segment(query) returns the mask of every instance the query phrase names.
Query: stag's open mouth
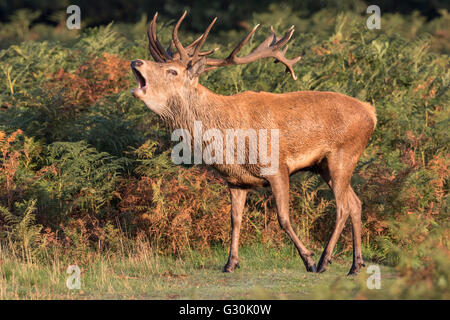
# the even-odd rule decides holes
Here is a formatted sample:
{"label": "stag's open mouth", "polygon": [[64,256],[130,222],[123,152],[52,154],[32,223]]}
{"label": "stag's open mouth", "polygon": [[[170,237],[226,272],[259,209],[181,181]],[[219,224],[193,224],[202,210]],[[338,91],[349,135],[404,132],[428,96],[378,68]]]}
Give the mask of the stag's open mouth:
{"label": "stag's open mouth", "polygon": [[141,72],[134,67],[132,67],[132,70],[135,77],[138,82],[139,86],[139,89],[146,89],[147,85],[145,77],[143,76]]}

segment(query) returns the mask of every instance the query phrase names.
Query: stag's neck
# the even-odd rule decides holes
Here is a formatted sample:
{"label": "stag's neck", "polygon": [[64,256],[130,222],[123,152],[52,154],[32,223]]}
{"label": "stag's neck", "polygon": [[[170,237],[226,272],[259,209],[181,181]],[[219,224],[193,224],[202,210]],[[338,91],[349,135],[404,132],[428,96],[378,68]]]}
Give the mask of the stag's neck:
{"label": "stag's neck", "polygon": [[197,86],[183,92],[179,92],[170,97],[167,101],[166,112],[160,115],[166,124],[173,130],[181,128],[186,129],[192,132],[195,121],[201,121],[204,128],[223,128],[230,127],[231,118],[224,112],[222,107],[225,103],[226,97],[215,93],[204,87],[199,84]]}

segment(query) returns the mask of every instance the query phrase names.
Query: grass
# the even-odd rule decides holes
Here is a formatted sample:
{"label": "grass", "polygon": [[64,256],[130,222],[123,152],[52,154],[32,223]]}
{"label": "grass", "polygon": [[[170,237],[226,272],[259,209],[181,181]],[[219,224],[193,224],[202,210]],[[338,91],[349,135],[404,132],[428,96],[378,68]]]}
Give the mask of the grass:
{"label": "grass", "polygon": [[[202,254],[192,252],[181,258],[158,255],[148,250],[139,250],[128,257],[115,255],[108,256],[100,255],[94,258],[91,263],[81,266],[81,290],[70,290],[66,287],[67,267],[62,258],[55,257],[51,263],[42,263],[22,262],[3,251],[0,263],[0,299],[306,299],[321,298],[320,294],[330,289],[336,281],[345,282],[345,292],[333,291],[333,298],[351,298],[352,291],[357,292],[359,283],[367,277],[365,270],[357,277],[345,277],[352,260],[345,258],[340,258],[331,265],[329,270],[322,274],[312,274],[306,272],[300,259],[288,246],[279,250],[259,245],[241,248],[241,268],[231,274],[220,272],[228,253],[222,248],[216,248]],[[382,289],[377,291],[382,295],[383,290],[387,290],[395,277],[393,269],[381,266],[382,282]]]}
{"label": "grass", "polygon": [[[229,197],[224,182],[201,167],[175,166],[171,160],[170,130],[164,128],[160,119],[129,93],[136,83],[129,67],[130,60],[148,57],[145,20],[135,25],[111,25],[85,30],[63,42],[43,34],[37,38],[17,35],[16,29],[27,16],[2,27],[0,58],[0,148],[0,299],[187,298],[327,298],[450,299],[450,246],[448,209],[449,145],[449,34],[442,31],[449,29],[450,13],[443,11],[441,17],[428,22],[414,14],[409,16],[383,14],[382,30],[366,29],[367,16],[359,11],[336,12],[323,10],[305,18],[306,13],[275,6],[268,11],[257,13],[248,25],[265,22],[245,49],[247,53],[266,37],[272,23],[277,32],[295,24],[296,32],[289,46],[288,57],[302,53],[302,61],[295,66],[299,81],[289,80],[279,65],[264,61],[234,68],[220,68],[203,76],[200,82],[215,92],[228,95],[248,90],[278,93],[307,90],[339,92],[375,104],[378,116],[377,128],[353,175],[352,185],[363,203],[363,238],[365,258],[396,266],[395,270],[382,267],[382,290],[368,290],[365,282],[366,272],[353,279],[345,276],[350,266],[351,231],[348,227],[340,238],[339,256],[326,274],[307,274],[295,251],[280,228],[274,212],[276,206],[269,190],[249,194],[242,225],[241,242],[246,247],[241,250],[242,268],[232,275],[220,273],[227,256],[227,249],[210,247],[229,240]],[[336,217],[333,194],[319,176],[297,175],[290,188],[291,221],[297,234],[317,251],[328,239]],[[223,57],[232,50],[243,29],[211,33],[207,47],[221,45],[216,57]],[[66,289],[67,267],[75,264],[82,269],[82,290]],[[172,24],[162,24],[157,33],[165,44],[171,36]],[[183,28],[184,42],[196,37]],[[153,245],[140,246],[140,236]]]}

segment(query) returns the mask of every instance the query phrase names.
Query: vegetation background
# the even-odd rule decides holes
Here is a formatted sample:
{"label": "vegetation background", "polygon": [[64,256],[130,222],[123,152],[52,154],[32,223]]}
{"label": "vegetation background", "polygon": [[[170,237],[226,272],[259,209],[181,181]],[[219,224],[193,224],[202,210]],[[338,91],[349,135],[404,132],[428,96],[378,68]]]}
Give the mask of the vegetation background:
{"label": "vegetation background", "polygon": [[[269,284],[278,283],[276,298],[376,298],[393,299],[412,298],[449,299],[450,270],[448,192],[449,162],[449,85],[450,17],[447,1],[260,1],[198,1],[194,6],[185,1],[24,1],[0,1],[0,298],[146,297],[177,298],[176,292],[192,287],[205,288],[215,282],[219,291],[186,291],[181,297],[275,297],[255,280],[260,274]],[[383,265],[393,275],[386,290],[368,290],[363,278],[350,279],[328,275],[306,275],[292,245],[278,226],[270,190],[262,189],[250,194],[245,212],[241,242],[245,264],[234,280],[218,274],[229,244],[229,202],[227,190],[221,178],[205,167],[175,166],[170,159],[170,133],[142,102],[132,97],[129,90],[136,85],[128,61],[138,58],[149,59],[145,29],[154,11],[160,11],[159,34],[163,43],[168,44],[174,20],[185,8],[190,13],[181,33],[184,42],[192,41],[217,14],[219,19],[205,46],[222,48],[216,56],[224,57],[253,24],[262,23],[262,27],[243,51],[249,51],[266,37],[271,24],[279,34],[294,24],[296,29],[287,56],[299,53],[304,57],[294,68],[300,80],[292,81],[278,65],[265,61],[213,71],[201,77],[201,83],[221,94],[232,94],[246,90],[281,92],[304,90],[337,91],[374,104],[378,114],[378,125],[370,144],[358,164],[352,183],[363,204],[363,254],[366,262]],[[335,212],[333,196],[319,176],[304,174],[292,177],[291,198],[291,217],[296,231],[313,251],[320,253],[333,227]],[[351,256],[351,229],[347,226],[336,248],[334,269],[342,273]],[[86,275],[85,293],[68,293],[65,270],[69,264],[78,264]],[[65,23],[68,4],[79,4],[82,15],[82,30],[67,30]],[[382,13],[381,30],[369,30],[366,26],[368,4],[379,4]],[[230,289],[240,278],[243,288],[256,281],[256,290],[240,296]],[[298,283],[308,287],[303,292]]]}

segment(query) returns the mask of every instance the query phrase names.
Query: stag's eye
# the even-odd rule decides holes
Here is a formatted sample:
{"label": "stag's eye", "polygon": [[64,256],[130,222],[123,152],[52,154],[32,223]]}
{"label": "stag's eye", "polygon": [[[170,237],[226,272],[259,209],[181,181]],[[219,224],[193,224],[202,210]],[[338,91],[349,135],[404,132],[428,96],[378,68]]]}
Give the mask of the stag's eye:
{"label": "stag's eye", "polygon": [[178,72],[176,70],[172,69],[168,69],[167,72],[167,74],[170,74],[176,76],[178,75]]}

